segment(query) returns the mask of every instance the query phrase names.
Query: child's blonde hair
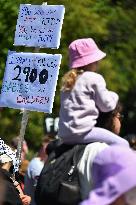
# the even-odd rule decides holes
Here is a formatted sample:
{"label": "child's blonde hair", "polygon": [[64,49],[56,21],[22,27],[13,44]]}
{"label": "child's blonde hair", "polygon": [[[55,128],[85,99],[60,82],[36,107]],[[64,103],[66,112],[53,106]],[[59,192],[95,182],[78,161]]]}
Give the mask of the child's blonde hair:
{"label": "child's blonde hair", "polygon": [[72,69],[65,74],[62,78],[61,85],[61,90],[63,91],[67,91],[72,90],[73,87],[76,81],[77,77],[83,73],[84,72],[83,68],[77,68],[79,69],[73,68],[75,69]]}

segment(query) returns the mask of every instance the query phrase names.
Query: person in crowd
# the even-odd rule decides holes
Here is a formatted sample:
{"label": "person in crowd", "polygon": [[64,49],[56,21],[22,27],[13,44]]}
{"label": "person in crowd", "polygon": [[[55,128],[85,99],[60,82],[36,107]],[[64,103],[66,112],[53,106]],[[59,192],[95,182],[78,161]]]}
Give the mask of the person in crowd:
{"label": "person in crowd", "polygon": [[[93,181],[91,171],[93,161],[96,156],[96,155],[109,146],[109,145],[103,142],[95,142],[87,145],[86,146],[82,156],[78,164],[78,169],[80,185],[81,196],[82,200],[86,199],[88,197],[90,190],[92,190],[93,185]],[[118,103],[115,109],[112,111],[105,113],[100,113],[99,117],[97,121],[98,121],[96,125],[97,126],[104,128],[111,131],[112,132],[117,134],[115,135],[119,135],[121,127],[122,117],[122,107],[120,103]],[[59,141],[52,141],[47,147],[47,153],[50,155],[52,151],[62,143]]]}
{"label": "person in crowd", "polygon": [[129,143],[130,147],[134,150],[136,150],[136,134],[129,134],[125,136],[125,138]]}
{"label": "person in crowd", "polygon": [[114,110],[118,102],[119,97],[115,92],[109,91],[106,87],[106,83],[104,79],[101,75],[97,73],[98,65],[99,61],[107,55],[99,49],[95,42],[92,38],[86,38],[84,39],[79,39],[72,42],[69,47],[70,66],[70,70],[64,75],[62,79],[61,96],[61,104],[59,118],[59,125],[58,136],[61,137],[64,143],[67,144],[88,143],[93,142],[104,142],[108,144],[119,144],[123,145],[128,146],[128,142],[115,134],[105,129],[95,126],[99,115],[99,111],[104,112],[108,112]]}
{"label": "person in crowd", "polygon": [[136,167],[136,154],[131,148],[115,145],[111,146],[110,146],[102,151],[98,154],[97,155],[93,161],[92,168],[93,189],[92,190],[89,195],[89,198],[82,202],[81,205],[135,205],[136,203],[136,179],[135,175]]}
{"label": "person in crowd", "polygon": [[[21,161],[22,161],[26,159],[26,155],[28,152],[28,146],[26,141],[24,139],[23,141],[22,150],[21,157]],[[16,150],[18,145],[19,140],[19,136],[15,137],[11,140],[11,144],[10,145],[12,148]]]}
{"label": "person in crowd", "polygon": [[[109,146],[108,144],[99,142],[95,142],[95,143],[88,144],[85,149],[80,161],[78,165],[79,174],[79,178],[81,187],[81,193],[82,199],[86,199],[88,197],[89,193],[92,188],[93,184],[92,175],[90,169],[91,171],[93,161],[96,155]],[[117,135],[119,135],[121,127],[122,117],[122,105],[119,103],[118,103],[115,109],[112,111],[105,113],[100,113],[96,126],[109,130]]]}
{"label": "person in crowd", "polygon": [[4,205],[8,204],[13,205],[22,205],[22,201],[19,194],[18,190],[14,184],[14,181],[12,180],[12,176],[9,171],[12,164],[12,160],[8,155],[4,154],[0,156],[0,172],[3,179],[4,188],[4,192],[3,203]]}
{"label": "person in crowd", "polygon": [[21,188],[19,183],[17,182],[13,176],[13,167],[15,163],[14,163],[16,160],[16,152],[14,152],[8,145],[7,146],[1,138],[0,140],[0,172],[3,179],[4,185],[4,191],[3,204],[8,205],[29,205],[31,200],[31,199],[29,196],[25,195],[24,194]]}
{"label": "person in crowd", "polygon": [[47,157],[48,157],[46,152],[46,148],[49,142],[50,142],[51,136],[49,137],[46,136],[43,141],[41,145],[37,156],[32,159],[29,164],[28,167],[25,177],[24,186],[25,195],[26,194],[32,197],[31,205],[35,205],[36,204],[35,201],[34,197],[35,187],[36,187],[39,176],[44,165],[44,163],[47,159]]}

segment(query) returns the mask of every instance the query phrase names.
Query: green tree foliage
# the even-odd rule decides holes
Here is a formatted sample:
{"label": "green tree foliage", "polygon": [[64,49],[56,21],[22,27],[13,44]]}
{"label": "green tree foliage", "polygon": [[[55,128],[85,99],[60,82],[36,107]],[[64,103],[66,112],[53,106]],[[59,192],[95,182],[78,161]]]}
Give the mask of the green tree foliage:
{"label": "green tree foliage", "polygon": [[[92,37],[95,39],[101,49],[102,49],[107,53],[107,57],[100,64],[100,68],[99,72],[103,74],[107,82],[109,88],[119,93],[121,99],[125,107],[127,107],[127,98],[129,95],[129,108],[133,106],[132,113],[133,113],[132,122],[136,121],[134,102],[136,102],[136,95],[132,97],[129,93],[136,85],[136,67],[135,63],[136,41],[136,28],[135,24],[136,2],[135,0],[99,0],[95,1],[91,0],[48,0],[47,4],[61,4],[65,6],[66,11],[62,30],[61,45],[58,50],[43,49],[39,52],[56,53],[61,53],[63,56],[55,98],[53,111],[54,115],[58,115],[60,103],[59,93],[60,85],[60,80],[62,76],[68,69],[68,57],[67,52],[69,43],[77,38]],[[2,83],[6,59],[8,50],[25,51],[33,51],[33,48],[13,47],[14,34],[15,30],[19,7],[20,3],[24,3],[19,0],[0,0],[0,53],[1,51],[0,60],[1,64],[0,75],[0,83]],[[5,108],[1,113],[1,121],[0,125],[1,135],[5,137],[8,140],[19,133],[21,118],[19,111],[7,108]],[[44,113],[31,112],[26,133],[26,138],[30,144],[35,148],[39,145],[41,137],[43,136],[43,123]],[[25,0],[25,3],[41,4],[42,0]]]}

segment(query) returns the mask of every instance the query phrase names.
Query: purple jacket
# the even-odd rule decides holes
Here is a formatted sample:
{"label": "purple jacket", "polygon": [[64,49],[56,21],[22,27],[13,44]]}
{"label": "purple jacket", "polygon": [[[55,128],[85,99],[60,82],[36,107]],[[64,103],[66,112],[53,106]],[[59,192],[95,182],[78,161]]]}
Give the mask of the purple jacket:
{"label": "purple jacket", "polygon": [[58,135],[64,139],[64,138],[83,136],[89,132],[91,131],[91,130],[95,125],[99,114],[99,110],[103,112],[108,112],[114,110],[118,101],[118,96],[115,92],[109,91],[106,87],[106,83],[103,77],[99,74],[94,72],[86,71],[78,77],[74,86],[72,90],[70,91],[61,92],[61,104],[59,120],[59,128]]}

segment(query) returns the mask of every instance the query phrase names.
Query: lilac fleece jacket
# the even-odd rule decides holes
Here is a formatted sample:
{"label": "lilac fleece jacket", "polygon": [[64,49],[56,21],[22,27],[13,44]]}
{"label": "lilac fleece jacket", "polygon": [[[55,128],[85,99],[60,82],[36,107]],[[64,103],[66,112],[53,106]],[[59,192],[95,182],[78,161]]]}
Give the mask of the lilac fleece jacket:
{"label": "lilac fleece jacket", "polygon": [[87,71],[78,77],[78,78],[72,90],[70,91],[61,91],[61,104],[59,118],[59,128],[58,135],[63,138],[71,137],[82,136],[88,133],[95,125],[99,114],[99,110],[103,112],[108,112],[114,110],[118,101],[118,95],[114,92],[110,91],[106,88],[106,84],[104,79],[100,74],[93,72]]}

